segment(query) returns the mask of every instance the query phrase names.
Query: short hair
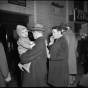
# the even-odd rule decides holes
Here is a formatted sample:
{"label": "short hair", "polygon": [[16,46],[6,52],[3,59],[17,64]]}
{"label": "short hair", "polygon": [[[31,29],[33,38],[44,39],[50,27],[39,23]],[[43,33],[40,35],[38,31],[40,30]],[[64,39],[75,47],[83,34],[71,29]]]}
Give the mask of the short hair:
{"label": "short hair", "polygon": [[65,31],[69,30],[65,27],[67,27],[67,24],[63,23],[60,24],[61,29],[65,30]]}
{"label": "short hair", "polygon": [[56,29],[58,30],[56,31],[62,31],[62,30],[60,26],[55,26],[51,28],[53,29],[51,30]]}

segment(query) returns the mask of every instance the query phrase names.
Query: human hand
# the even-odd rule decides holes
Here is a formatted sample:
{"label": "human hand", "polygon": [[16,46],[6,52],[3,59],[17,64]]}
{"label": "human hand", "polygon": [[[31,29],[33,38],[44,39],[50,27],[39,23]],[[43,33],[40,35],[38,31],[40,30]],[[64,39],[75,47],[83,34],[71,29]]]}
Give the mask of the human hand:
{"label": "human hand", "polygon": [[23,67],[28,73],[30,73],[30,69],[31,61],[30,63],[24,64]]}
{"label": "human hand", "polygon": [[8,83],[11,81],[11,78],[10,71],[7,78],[5,78],[5,82]]}
{"label": "human hand", "polygon": [[24,71],[22,67],[23,67],[23,65],[19,63],[18,65],[21,70]]}
{"label": "human hand", "polygon": [[26,51],[22,46],[18,46],[18,52],[20,55],[26,52]]}
{"label": "human hand", "polygon": [[33,42],[31,42],[30,46],[31,50],[35,45],[35,43]]}
{"label": "human hand", "polygon": [[50,54],[48,54],[48,58],[50,58]]}
{"label": "human hand", "polygon": [[52,45],[54,42],[54,37],[52,36],[50,37],[50,41],[49,45]]}

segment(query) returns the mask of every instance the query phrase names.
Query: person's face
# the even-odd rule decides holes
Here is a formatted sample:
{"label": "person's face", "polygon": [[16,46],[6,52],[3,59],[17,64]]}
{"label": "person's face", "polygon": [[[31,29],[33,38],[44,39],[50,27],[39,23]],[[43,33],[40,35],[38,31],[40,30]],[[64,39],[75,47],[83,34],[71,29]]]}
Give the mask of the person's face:
{"label": "person's face", "polygon": [[37,39],[37,32],[36,31],[32,31],[34,39]]}
{"label": "person's face", "polygon": [[55,40],[58,36],[58,32],[57,29],[53,29],[52,32],[52,34]]}
{"label": "person's face", "polygon": [[26,28],[21,31],[21,36],[24,37],[28,37],[28,30]]}

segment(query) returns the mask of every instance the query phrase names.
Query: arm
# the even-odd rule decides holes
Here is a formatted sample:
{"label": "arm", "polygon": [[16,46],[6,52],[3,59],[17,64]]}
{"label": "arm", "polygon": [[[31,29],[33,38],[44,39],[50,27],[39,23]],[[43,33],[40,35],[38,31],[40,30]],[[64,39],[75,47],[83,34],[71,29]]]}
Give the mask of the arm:
{"label": "arm", "polygon": [[41,52],[43,47],[43,43],[40,41],[38,42],[36,42],[36,44],[32,49],[27,51],[26,53],[22,54],[20,58],[21,58],[21,63],[26,64],[24,63],[28,63],[32,60],[35,59],[37,59],[35,58],[39,56]]}
{"label": "arm", "polygon": [[6,57],[3,46],[0,42],[0,69],[3,76],[4,77],[5,81],[10,81],[11,79],[11,77],[9,71],[7,62]]}
{"label": "arm", "polygon": [[26,39],[19,39],[18,42],[22,47],[29,49],[31,48],[30,43],[31,45],[31,41]]}

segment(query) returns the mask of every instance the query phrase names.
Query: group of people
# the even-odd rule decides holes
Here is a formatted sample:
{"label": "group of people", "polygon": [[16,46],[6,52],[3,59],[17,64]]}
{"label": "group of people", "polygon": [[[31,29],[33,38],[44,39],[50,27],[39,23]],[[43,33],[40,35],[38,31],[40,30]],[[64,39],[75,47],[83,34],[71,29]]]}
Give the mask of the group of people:
{"label": "group of people", "polygon": [[[30,29],[30,30],[33,34],[35,41],[31,41],[28,36],[28,31],[26,27],[22,25],[17,25],[17,26],[16,30],[19,37],[18,42],[17,40],[18,47],[18,51],[20,59],[20,61],[18,65],[21,70],[21,79],[22,87],[45,87],[49,86],[60,87],[68,87],[73,84],[74,84],[75,80],[75,76],[77,73],[76,53],[77,45],[77,41],[74,33],[71,29],[71,27],[67,24],[62,23],[58,26],[54,26],[51,31],[52,35],[49,39],[51,39],[50,40],[49,44],[46,38],[45,40],[44,33],[45,31],[43,25],[36,23],[35,23],[33,28]],[[49,61],[49,67],[47,70],[47,58]],[[9,73],[8,71],[8,76],[6,76],[8,79]],[[1,68],[0,66],[0,70],[1,72]],[[11,80],[10,78],[9,82]],[[1,67],[1,63],[0,65]],[[48,77],[47,75],[48,73]]]}
{"label": "group of people", "polygon": [[[28,32],[27,28],[21,25],[18,25],[17,28],[17,33],[19,36],[19,38],[17,42],[18,46],[18,50],[20,57],[21,60],[18,66],[22,71],[21,77],[22,83],[22,87],[43,87],[48,85],[46,84],[52,85],[50,86],[61,87],[66,87],[74,83],[75,81],[75,76],[77,73],[76,53],[77,45],[77,41],[74,32],[73,32],[68,24],[61,23],[61,25],[60,26],[56,26],[52,27],[52,32],[51,30],[52,36],[51,35],[50,40],[49,44],[43,35],[45,31],[43,27],[43,25],[39,24],[36,23],[32,29],[29,31],[32,31],[35,41],[30,41],[30,39],[28,39]],[[47,71],[47,57],[49,60],[49,68]],[[48,77],[47,75],[48,73]]]}

